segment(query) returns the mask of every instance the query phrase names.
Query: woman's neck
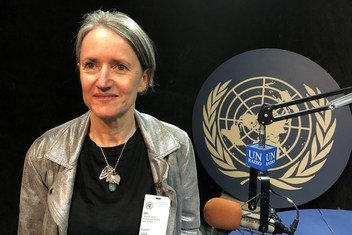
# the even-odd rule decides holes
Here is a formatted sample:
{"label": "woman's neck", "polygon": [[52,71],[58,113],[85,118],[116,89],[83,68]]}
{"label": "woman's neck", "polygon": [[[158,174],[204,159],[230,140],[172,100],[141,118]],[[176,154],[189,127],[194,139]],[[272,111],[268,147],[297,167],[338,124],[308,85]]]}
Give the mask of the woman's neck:
{"label": "woman's neck", "polygon": [[111,147],[123,144],[133,135],[137,128],[136,121],[135,123],[134,115],[132,115],[132,118],[126,118],[123,120],[119,119],[111,120],[106,120],[99,118],[92,114],[90,118],[89,136],[98,146],[105,147]]}

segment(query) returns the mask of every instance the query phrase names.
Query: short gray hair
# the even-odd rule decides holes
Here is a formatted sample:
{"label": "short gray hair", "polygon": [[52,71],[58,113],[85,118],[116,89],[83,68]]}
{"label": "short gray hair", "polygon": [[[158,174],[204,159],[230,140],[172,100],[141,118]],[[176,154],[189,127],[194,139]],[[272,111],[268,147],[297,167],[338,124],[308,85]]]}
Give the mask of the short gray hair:
{"label": "short gray hair", "polygon": [[102,26],[112,30],[119,35],[125,39],[130,44],[137,56],[144,72],[147,68],[149,71],[150,78],[148,86],[153,89],[154,83],[154,76],[156,68],[156,53],[155,49],[154,44],[147,34],[143,30],[134,20],[127,15],[123,13],[116,11],[107,11],[97,10],[93,12],[88,13],[83,16],[83,21],[81,25],[77,34],[75,45],[76,55],[76,61],[79,62],[82,43],[83,39],[89,32],[98,27]]}

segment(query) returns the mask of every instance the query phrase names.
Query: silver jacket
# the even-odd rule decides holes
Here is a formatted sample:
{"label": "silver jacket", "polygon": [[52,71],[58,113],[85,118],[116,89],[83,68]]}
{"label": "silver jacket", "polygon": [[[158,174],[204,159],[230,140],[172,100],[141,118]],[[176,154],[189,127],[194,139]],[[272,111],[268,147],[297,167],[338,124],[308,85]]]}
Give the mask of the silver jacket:
{"label": "silver jacket", "polygon": [[[73,191],[77,162],[89,125],[90,112],[87,113],[58,127],[51,129],[36,140],[28,151],[25,159],[21,189],[18,234],[25,235],[37,234],[53,235],[58,234],[62,235],[67,233],[68,221],[71,198]],[[158,120],[152,116],[135,111],[135,117],[144,139],[147,150],[157,194],[166,196],[171,199],[171,205],[168,223],[167,234],[200,234],[199,196],[194,153],[190,139],[184,131],[170,124]]]}

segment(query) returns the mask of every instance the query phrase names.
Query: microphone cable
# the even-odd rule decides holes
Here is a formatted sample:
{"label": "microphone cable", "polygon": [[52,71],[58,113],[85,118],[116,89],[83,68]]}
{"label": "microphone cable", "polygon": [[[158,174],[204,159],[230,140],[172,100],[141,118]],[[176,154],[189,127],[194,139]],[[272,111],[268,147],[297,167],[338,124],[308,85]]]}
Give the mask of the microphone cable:
{"label": "microphone cable", "polygon": [[281,218],[278,216],[276,212],[274,213],[278,222],[278,229],[281,230],[289,235],[293,235],[295,232],[298,226],[300,214],[299,216],[299,210],[297,206],[292,199],[286,196],[280,194],[276,192],[270,188],[270,191],[276,195],[284,199],[285,199],[294,206],[296,213],[296,217],[291,224],[289,228],[285,227],[282,222]]}
{"label": "microphone cable", "polygon": [[[286,200],[294,206],[296,212],[296,216],[289,228],[285,226],[282,222],[281,218],[278,215],[274,208],[270,205],[270,209],[271,211],[269,214],[268,218],[269,222],[271,220],[275,221],[275,232],[274,234],[278,233],[279,234],[285,233],[289,235],[293,235],[295,232],[298,226],[300,214],[299,216],[299,210],[297,206],[292,199],[286,196],[280,194],[276,192],[270,188],[270,192]],[[239,229],[238,231],[242,234],[244,234],[241,230],[252,233],[251,234],[251,235],[256,234],[265,234],[249,228],[247,228],[241,227],[244,229]],[[259,202],[261,193],[258,193],[258,194],[248,200],[241,205],[241,209],[250,201],[254,199],[256,199],[256,203],[258,203]],[[248,214],[257,214],[259,215],[261,213],[253,211],[251,212],[248,211],[247,213],[243,212],[243,217],[247,217]],[[242,210],[245,211],[247,210]]]}
{"label": "microphone cable", "polygon": [[[248,203],[250,201],[254,199],[256,199],[256,205],[259,202],[261,193],[258,193],[258,194],[249,199],[245,202],[242,203],[241,206],[243,212],[242,217],[248,218],[252,218],[247,215],[255,214],[259,216],[257,217],[260,217],[260,212],[254,211],[250,211],[249,207],[248,210],[243,210],[244,208]],[[248,232],[252,235],[256,234],[260,235],[264,234],[262,232],[249,228],[244,227],[240,226],[242,228],[237,230],[238,231],[242,234],[245,235],[244,231],[247,232]]]}

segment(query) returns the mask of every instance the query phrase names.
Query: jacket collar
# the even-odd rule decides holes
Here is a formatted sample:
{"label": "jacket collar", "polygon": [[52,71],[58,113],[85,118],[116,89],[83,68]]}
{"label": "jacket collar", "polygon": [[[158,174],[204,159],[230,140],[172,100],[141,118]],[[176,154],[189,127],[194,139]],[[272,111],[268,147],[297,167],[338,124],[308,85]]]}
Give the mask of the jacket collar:
{"label": "jacket collar", "polygon": [[85,138],[87,131],[88,133],[90,112],[87,112],[81,116],[59,126],[51,130],[55,133],[51,138],[55,138],[54,142],[51,147],[46,154],[46,158],[54,162],[67,168],[71,168],[75,166]]}
{"label": "jacket collar", "polygon": [[[87,113],[56,128],[57,131],[54,137],[57,139],[47,153],[46,158],[54,162],[67,168],[71,168],[75,166],[87,133],[89,128],[90,110]],[[161,121],[147,114],[141,113],[136,110],[135,113],[135,117],[138,125],[141,130],[144,140],[148,150],[148,154],[152,157],[163,158],[180,147],[180,143],[169,130],[165,125],[170,125]]]}
{"label": "jacket collar", "polygon": [[154,157],[163,158],[173,152],[180,148],[180,144],[179,142],[166,126],[170,124],[168,124],[163,122],[147,114],[141,113],[135,110],[135,117],[138,125],[141,130],[144,140],[148,150],[149,155]]}

